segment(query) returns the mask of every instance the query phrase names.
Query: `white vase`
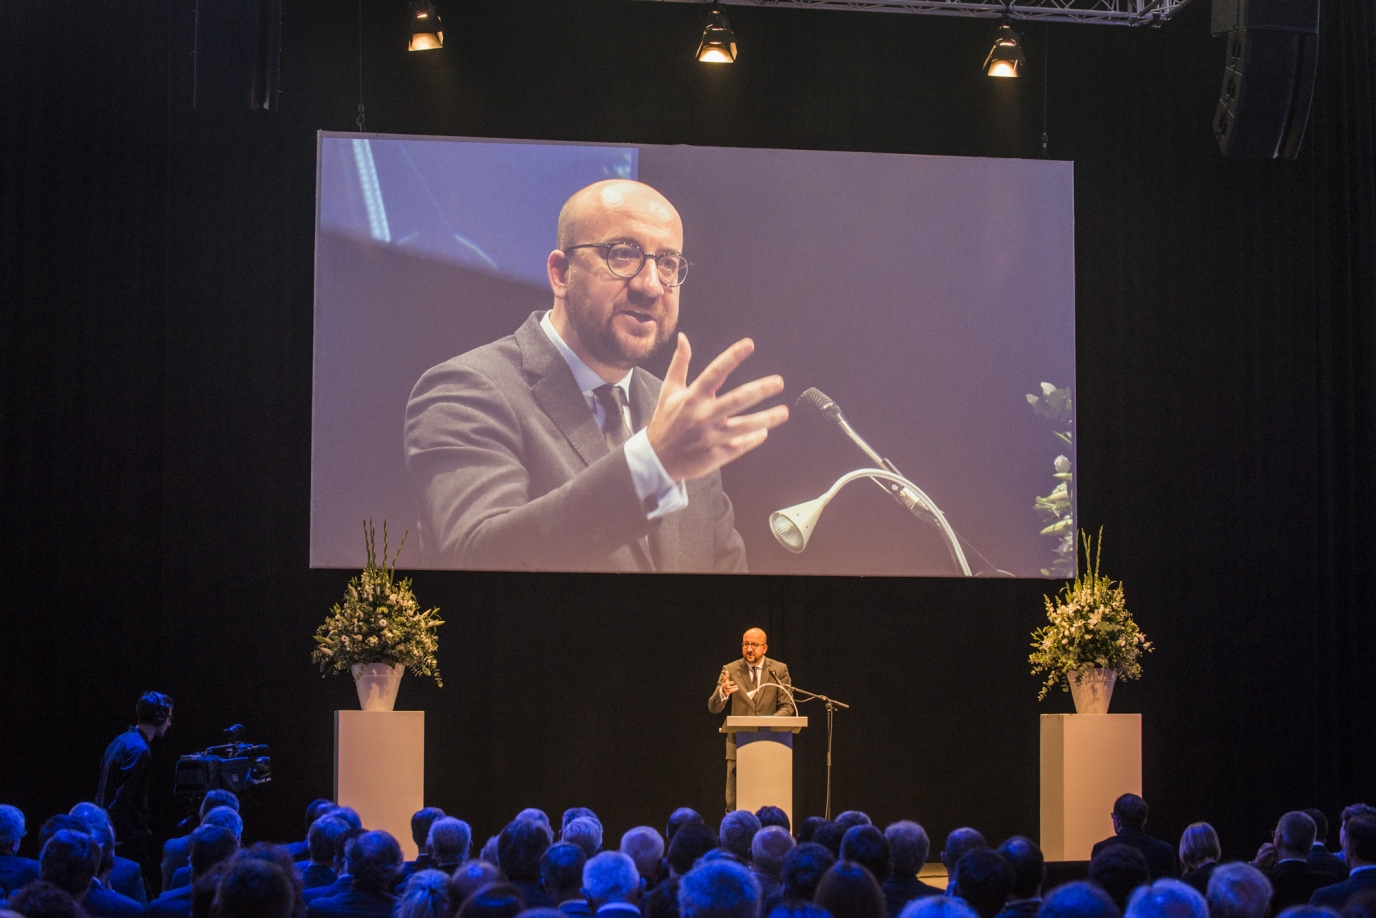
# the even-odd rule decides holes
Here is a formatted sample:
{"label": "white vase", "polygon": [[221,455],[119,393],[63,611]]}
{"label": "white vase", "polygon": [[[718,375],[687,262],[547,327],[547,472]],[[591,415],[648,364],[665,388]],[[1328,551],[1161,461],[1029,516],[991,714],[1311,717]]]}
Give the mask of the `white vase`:
{"label": "white vase", "polygon": [[1092,668],[1073,673],[1068,676],[1077,714],[1107,714],[1117,675],[1116,670],[1101,668]]}
{"label": "white vase", "polygon": [[351,669],[362,711],[393,711],[404,667],[378,663],[371,664],[354,664]]}

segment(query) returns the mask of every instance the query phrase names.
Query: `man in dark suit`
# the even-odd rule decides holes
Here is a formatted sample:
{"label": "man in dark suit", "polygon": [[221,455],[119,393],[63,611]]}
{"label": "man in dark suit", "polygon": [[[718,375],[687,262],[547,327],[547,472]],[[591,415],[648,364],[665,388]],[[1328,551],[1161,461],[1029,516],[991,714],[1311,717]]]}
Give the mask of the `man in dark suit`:
{"label": "man in dark suit", "polygon": [[[751,628],[744,633],[742,640],[742,658],[723,667],[716,687],[709,697],[709,711],[720,714],[730,701],[730,716],[793,716],[797,712],[791,694],[791,679],[786,664],[767,658],[767,637],[760,628]],[[726,740],[727,778],[726,783],[726,811],[733,812],[736,808],[736,774],[737,740],[734,733],[727,733]]]}
{"label": "man in dark suit", "polygon": [[1315,841],[1307,858],[1310,867],[1319,872],[1332,874],[1340,880],[1348,878],[1348,867],[1342,859],[1327,848],[1328,820],[1322,810],[1315,808],[1306,808],[1303,812],[1314,820],[1316,827]]}
{"label": "man in dark suit", "polygon": [[1310,904],[1329,907],[1341,912],[1350,900],[1363,893],[1376,890],[1376,817],[1363,814],[1349,817],[1342,828],[1342,843],[1350,871],[1348,880],[1317,889],[1310,899]]}
{"label": "man in dark suit", "polygon": [[1141,796],[1133,794],[1123,794],[1115,802],[1112,814],[1115,836],[1096,843],[1091,851],[1091,859],[1103,849],[1113,845],[1127,845],[1138,850],[1146,857],[1151,880],[1176,877],[1178,872],[1175,849],[1168,843],[1155,838],[1147,834],[1144,827],[1148,816],[1148,806]]}
{"label": "man in dark suit", "polygon": [[164,893],[149,903],[144,918],[187,918],[191,915],[196,881],[205,876],[216,866],[230,859],[239,849],[238,840],[229,829],[212,825],[201,825],[191,834],[189,848],[190,883]]}
{"label": "man in dark suit", "polygon": [[1336,875],[1314,871],[1305,860],[1312,847],[1316,829],[1313,819],[1303,812],[1294,811],[1283,815],[1274,831],[1272,841],[1261,846],[1253,865],[1264,872],[1272,887],[1270,914],[1274,916],[1292,906],[1308,903],[1316,889],[1339,882]]}
{"label": "man in dark suit", "polygon": [[337,895],[310,900],[307,909],[307,918],[391,918],[398,898],[388,892],[402,863],[402,854],[398,843],[388,832],[378,830],[363,833],[349,847],[346,856],[348,873],[351,878],[349,889]]}
{"label": "man in dark suit", "polygon": [[681,220],[670,202],[646,184],[610,179],[584,188],[566,202],[558,219],[558,246],[546,260],[554,308],[531,316],[515,334],[452,359],[422,374],[408,401],[404,431],[406,465],[420,496],[424,543],[446,567],[499,569],[634,571],[744,571],[747,563],[730,502],[722,492],[719,469],[760,444],[787,416],[787,406],[742,414],[782,390],[782,378],[770,376],[719,394],[727,378],[753,351],[753,342],[743,338],[710,363],[691,384],[686,380],[691,350],[681,334],[664,383],[638,367],[676,337],[680,285],[687,276]]}
{"label": "man in dark suit", "polygon": [[503,828],[498,838],[498,865],[508,881],[519,889],[522,898],[528,908],[554,908],[558,904],[540,888],[540,863],[545,852],[551,845],[549,827],[533,819],[517,818]]}
{"label": "man in dark suit", "polygon": [[590,918],[592,911],[582,891],[582,875],[587,859],[581,848],[571,843],[561,842],[552,845],[543,852],[539,865],[540,887],[543,893],[556,903],[558,910],[571,918]]}
{"label": "man in dark suit", "polygon": [[750,867],[761,891],[761,902],[774,901],[782,896],[782,873],[784,860],[797,844],[791,835],[783,826],[763,826],[754,836],[751,843]]}
{"label": "man in dark suit", "polygon": [[0,901],[4,901],[14,892],[38,878],[40,864],[35,860],[17,856],[20,843],[27,831],[23,812],[11,805],[0,805]]}
{"label": "man in dark suit", "polygon": [[[190,832],[184,836],[170,838],[163,844],[161,865],[162,887],[164,891],[174,889],[173,878],[177,871],[189,864]],[[239,806],[238,796],[227,790],[214,789],[207,792],[197,812],[197,826],[210,811],[219,806],[226,806],[238,812]]]}
{"label": "man in dark suit", "polygon": [[1046,878],[1044,855],[1038,845],[1030,839],[1023,836],[1013,836],[999,846],[998,851],[1008,863],[1013,873],[1013,883],[1006,903],[996,918],[1034,918],[1042,905],[1042,888]]}
{"label": "man in dark suit", "polygon": [[943,889],[922,882],[917,875],[926,861],[930,851],[930,840],[924,828],[915,822],[903,820],[890,824],[885,830],[885,836],[889,844],[891,873],[882,886],[886,902],[886,910],[889,918],[896,918],[906,904],[914,899],[944,894]]}
{"label": "man in dark suit", "polygon": [[304,890],[318,889],[335,883],[338,878],[337,869],[341,856],[342,839],[352,830],[343,819],[327,814],[317,819],[308,833],[309,861],[296,863]]}
{"label": "man in dark suit", "polygon": [[295,862],[301,862],[309,859],[309,831],[318,819],[338,807],[333,801],[326,798],[317,798],[310,803],[305,812],[305,826],[306,836],[303,840],[289,843],[285,846]]}
{"label": "man in dark suit", "polygon": [[[404,863],[394,884],[393,893],[400,894],[410,877],[419,871],[437,868],[437,863],[433,858],[428,846],[431,827],[438,820],[446,816],[443,810],[437,807],[424,807],[413,814],[411,818],[411,829],[413,840],[418,849],[417,859]],[[469,840],[465,839],[463,858],[455,862],[454,866],[466,859]],[[444,872],[452,873],[452,866]]]}

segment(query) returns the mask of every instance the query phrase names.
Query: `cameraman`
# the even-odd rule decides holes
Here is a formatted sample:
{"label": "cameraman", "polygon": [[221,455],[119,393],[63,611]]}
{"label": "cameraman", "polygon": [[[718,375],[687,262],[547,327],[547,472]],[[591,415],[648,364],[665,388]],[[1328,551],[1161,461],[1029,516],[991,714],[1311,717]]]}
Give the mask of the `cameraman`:
{"label": "cameraman", "polygon": [[151,835],[148,798],[151,768],[150,744],[155,737],[163,737],[171,724],[173,701],[168,695],[149,691],[138,700],[136,707],[137,724],[118,736],[108,747],[103,755],[96,804],[107,811],[116,834],[119,854],[139,863],[147,876],[149,872],[149,839]]}

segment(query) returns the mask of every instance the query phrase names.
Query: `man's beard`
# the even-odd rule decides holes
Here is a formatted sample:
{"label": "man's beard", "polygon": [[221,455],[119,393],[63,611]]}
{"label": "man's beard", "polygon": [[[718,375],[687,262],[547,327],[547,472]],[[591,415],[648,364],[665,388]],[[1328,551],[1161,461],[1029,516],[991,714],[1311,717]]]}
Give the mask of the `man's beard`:
{"label": "man's beard", "polygon": [[579,340],[596,360],[609,366],[629,370],[646,362],[675,336],[676,324],[666,324],[663,317],[664,309],[640,309],[632,304],[631,309],[656,315],[656,333],[653,338],[637,338],[623,339],[616,334],[613,323],[619,310],[617,306],[600,322],[591,315],[591,311],[583,307],[579,294],[571,284],[566,301],[566,315]]}

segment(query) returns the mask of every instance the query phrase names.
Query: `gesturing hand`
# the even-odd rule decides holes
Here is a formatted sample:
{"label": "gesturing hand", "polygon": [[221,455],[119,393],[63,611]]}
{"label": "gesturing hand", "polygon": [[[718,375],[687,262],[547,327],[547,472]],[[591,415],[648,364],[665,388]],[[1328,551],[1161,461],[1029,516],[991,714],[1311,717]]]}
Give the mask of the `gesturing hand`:
{"label": "gesturing hand", "polygon": [[657,406],[647,428],[648,439],[666,472],[675,480],[693,480],[703,477],[765,442],[769,430],[786,422],[789,410],[784,404],[745,416],[740,413],[783,391],[783,379],[776,375],[747,382],[723,395],[716,394],[732,372],[754,351],[753,341],[743,338],[714,359],[690,386],[686,380],[691,351],[687,337],[679,333],[675,352],[659,395]]}
{"label": "gesturing hand", "polygon": [[732,680],[728,676],[723,682],[721,686],[721,693],[723,698],[727,698],[737,690],[738,688]]}

